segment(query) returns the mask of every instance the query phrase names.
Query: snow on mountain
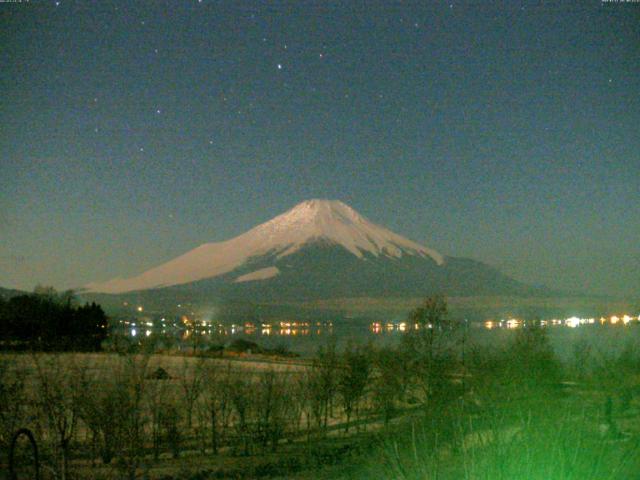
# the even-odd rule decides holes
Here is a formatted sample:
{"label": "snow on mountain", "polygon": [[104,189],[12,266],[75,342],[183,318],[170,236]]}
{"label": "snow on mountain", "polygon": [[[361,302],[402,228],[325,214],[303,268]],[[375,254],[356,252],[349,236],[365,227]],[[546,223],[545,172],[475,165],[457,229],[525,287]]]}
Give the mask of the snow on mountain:
{"label": "snow on mountain", "polygon": [[[92,283],[85,287],[90,292],[117,293],[183,284],[219,276],[234,270],[252,258],[270,254],[280,258],[290,255],[310,243],[321,240],[340,245],[357,257],[362,258],[365,252],[373,255],[399,258],[408,255],[430,258],[438,265],[444,264],[444,257],[435,251],[407,239],[381,226],[373,224],[341,201],[316,199],[303,202],[286,212],[262,224],[235,238],[222,242],[204,244],[172,260],[132,278],[111,280],[103,283]],[[278,275],[279,271],[274,267],[269,267],[237,277],[236,282],[265,279]]]}
{"label": "snow on mountain", "polygon": [[247,274],[242,275],[238,277],[234,280],[234,283],[239,283],[258,280],[264,280],[275,276],[281,273],[277,267],[272,266],[257,270]]}

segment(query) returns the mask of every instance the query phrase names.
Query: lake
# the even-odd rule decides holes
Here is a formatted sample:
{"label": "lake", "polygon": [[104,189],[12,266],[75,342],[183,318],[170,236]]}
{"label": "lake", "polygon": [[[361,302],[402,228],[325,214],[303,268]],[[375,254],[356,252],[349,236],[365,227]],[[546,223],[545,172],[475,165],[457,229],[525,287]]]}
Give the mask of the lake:
{"label": "lake", "polygon": [[[121,320],[120,332],[131,338],[142,338],[154,335],[170,337],[176,342],[185,346],[228,343],[236,338],[244,338],[267,348],[284,347],[303,356],[310,356],[323,344],[335,342],[339,350],[350,342],[356,344],[393,345],[412,327],[405,322],[373,322],[363,319],[327,321],[281,321],[257,324],[253,323],[222,325],[218,324],[198,325],[187,327],[179,323],[155,322],[137,319],[132,321]],[[577,346],[589,346],[594,354],[606,354],[617,353],[627,347],[640,348],[640,319],[624,315],[598,318],[585,318],[571,317],[563,319],[525,320],[513,318],[462,323],[464,335],[469,344],[490,345],[505,345],[518,329],[534,323],[548,330],[550,340],[558,355],[564,360],[569,360]]]}

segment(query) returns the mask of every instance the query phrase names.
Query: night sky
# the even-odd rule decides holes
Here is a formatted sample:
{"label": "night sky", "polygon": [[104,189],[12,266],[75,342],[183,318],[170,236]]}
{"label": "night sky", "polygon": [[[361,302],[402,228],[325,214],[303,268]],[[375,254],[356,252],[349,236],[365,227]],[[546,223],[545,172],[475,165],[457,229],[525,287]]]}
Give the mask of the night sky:
{"label": "night sky", "polygon": [[229,239],[309,198],[341,199],[371,220],[448,255],[465,256],[484,261],[525,282],[578,291],[637,296],[640,285],[640,2],[447,2],[362,2],[122,1],[76,2],[64,1],[0,3],[0,286],[30,289],[37,283],[66,288],[138,273],[204,243]]}

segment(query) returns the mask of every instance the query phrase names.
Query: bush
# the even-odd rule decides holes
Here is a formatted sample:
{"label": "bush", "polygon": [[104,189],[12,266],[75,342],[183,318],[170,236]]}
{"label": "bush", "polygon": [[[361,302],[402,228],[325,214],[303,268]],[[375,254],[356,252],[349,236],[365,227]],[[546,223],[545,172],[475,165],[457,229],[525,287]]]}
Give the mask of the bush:
{"label": "bush", "polygon": [[461,418],[456,441],[451,443],[438,442],[429,426],[423,425],[385,443],[385,478],[412,480],[433,478],[463,480],[489,479],[494,480],[599,480],[636,478],[640,463],[640,455],[633,443],[615,443],[599,434],[590,415],[584,412],[562,408],[556,412],[550,411],[539,414],[521,413],[516,421],[506,417],[498,417],[491,421]]}
{"label": "bush", "polygon": [[165,369],[161,367],[158,367],[154,372],[150,373],[147,377],[148,379],[157,380],[164,380],[171,379],[171,377]]}
{"label": "bush", "polygon": [[232,341],[228,347],[225,349],[232,352],[243,353],[261,353],[261,348],[256,343],[248,340],[239,338]]}
{"label": "bush", "polygon": [[284,344],[280,344],[273,348],[264,351],[264,353],[277,356],[284,357],[296,357],[300,356],[297,353],[293,352]]}

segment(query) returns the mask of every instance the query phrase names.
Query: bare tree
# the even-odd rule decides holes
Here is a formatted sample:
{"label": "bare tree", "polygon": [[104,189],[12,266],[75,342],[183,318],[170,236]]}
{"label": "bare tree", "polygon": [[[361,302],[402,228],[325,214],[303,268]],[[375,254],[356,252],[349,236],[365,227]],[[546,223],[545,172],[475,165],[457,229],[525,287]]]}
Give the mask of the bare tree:
{"label": "bare tree", "polygon": [[199,411],[209,425],[210,439],[211,447],[214,454],[217,454],[221,442],[224,438],[229,424],[229,420],[231,412],[231,396],[232,376],[231,367],[229,363],[224,367],[220,367],[216,362],[210,362],[204,367],[203,378],[204,378],[203,385],[202,400]]}
{"label": "bare tree", "polygon": [[36,377],[35,403],[42,414],[47,435],[52,441],[56,463],[55,469],[62,480],[66,480],[68,476],[70,449],[70,443],[77,427],[79,414],[77,396],[73,393],[77,391],[70,365],[65,362],[66,357],[49,355],[36,355],[32,357],[35,365]]}
{"label": "bare tree", "polygon": [[116,414],[122,404],[127,402],[126,393],[118,382],[118,378],[114,378],[109,374],[102,372],[97,378],[84,380],[78,390],[78,399],[79,415],[83,422],[92,433],[93,441],[93,449],[99,449],[100,456],[104,464],[109,464],[119,450],[124,433],[123,417]]}
{"label": "bare tree", "polygon": [[163,411],[172,400],[169,395],[168,386],[166,379],[149,379],[147,383],[145,399],[146,406],[150,417],[149,419],[150,423],[154,459],[158,461],[163,438],[163,424],[162,419]]}
{"label": "bare tree", "polygon": [[364,347],[355,347],[349,344],[342,355],[342,364],[338,374],[338,380],[337,389],[346,418],[345,427],[345,432],[348,432],[351,419],[353,414],[359,415],[359,405],[369,382],[371,371],[371,359]]}
{"label": "bare tree", "polygon": [[[26,418],[25,406],[26,398],[25,384],[27,377],[25,370],[10,367],[11,364],[15,365],[15,359],[10,357],[0,362],[0,449],[3,453],[8,451],[12,436]],[[0,458],[0,463],[5,459]]]}
{"label": "bare tree", "polygon": [[198,397],[202,394],[204,359],[200,357],[192,360],[186,357],[183,357],[181,370],[179,376],[179,381],[183,396],[185,410],[186,414],[187,428],[191,431],[193,420],[193,412]]}
{"label": "bare tree", "polygon": [[287,393],[285,397],[287,401],[287,428],[286,435],[289,441],[292,441],[294,437],[298,436],[301,432],[303,416],[304,417],[307,431],[310,424],[308,406],[308,390],[306,380],[306,375],[302,373],[293,372],[287,375],[286,384]]}
{"label": "bare tree", "polygon": [[261,375],[257,386],[258,424],[258,431],[262,441],[263,449],[269,442],[273,451],[277,449],[278,442],[284,434],[287,419],[286,414],[289,402],[287,397],[288,391],[283,373],[278,375],[274,370],[270,370]]}
{"label": "bare tree", "polygon": [[424,405],[430,407],[435,403],[442,404],[446,396],[451,390],[451,375],[457,366],[456,348],[460,324],[449,317],[446,300],[441,296],[434,296],[426,299],[421,305],[411,312],[409,318],[412,328],[402,339],[402,348],[414,377],[415,381],[422,391],[422,398]]}
{"label": "bare tree", "polygon": [[314,363],[308,371],[306,376],[307,400],[308,417],[313,423],[318,432],[325,430],[328,408],[328,398],[327,391],[323,389],[322,373],[320,365],[314,361]]}
{"label": "bare tree", "polygon": [[398,402],[403,395],[401,378],[398,374],[398,362],[399,357],[396,350],[388,347],[377,351],[374,357],[375,367],[375,372],[372,379],[372,395],[374,404],[377,409],[382,412],[385,425],[387,425],[397,410],[397,406]]}
{"label": "bare tree", "polygon": [[322,430],[326,430],[329,418],[332,414],[333,403],[337,388],[337,379],[338,359],[335,347],[335,343],[332,342],[327,345],[320,347],[307,376],[309,392],[310,408],[318,428]]}
{"label": "bare tree", "polygon": [[243,375],[235,378],[231,384],[230,393],[230,398],[234,413],[234,424],[237,436],[243,447],[243,451],[244,455],[249,455],[251,449],[252,439],[252,429],[254,425],[254,417],[256,405],[254,391],[253,379]]}
{"label": "bare tree", "polygon": [[180,417],[178,409],[175,403],[165,400],[163,407],[160,411],[160,415],[159,417],[162,435],[171,452],[174,459],[179,457],[180,451],[180,444],[181,436],[179,427]]}
{"label": "bare tree", "polygon": [[116,405],[113,413],[114,417],[119,416],[122,422],[122,429],[123,433],[118,451],[118,465],[129,480],[135,480],[137,472],[141,465],[144,454],[145,427],[148,421],[144,406],[147,371],[149,359],[149,354],[144,355],[127,355],[120,358],[120,364],[115,371],[116,384],[120,390],[117,397],[121,399],[121,404]]}
{"label": "bare tree", "polygon": [[316,396],[316,388],[315,375],[312,369],[307,369],[295,378],[295,398],[298,406],[300,422],[304,419],[304,424],[306,432],[306,437],[308,443],[311,439],[312,427],[314,424],[320,426],[322,417],[320,403]]}

